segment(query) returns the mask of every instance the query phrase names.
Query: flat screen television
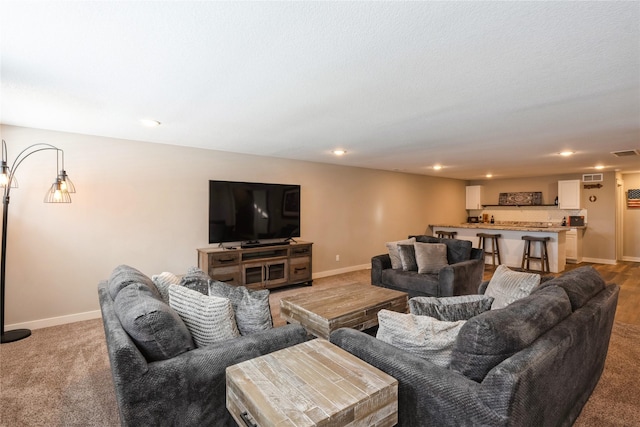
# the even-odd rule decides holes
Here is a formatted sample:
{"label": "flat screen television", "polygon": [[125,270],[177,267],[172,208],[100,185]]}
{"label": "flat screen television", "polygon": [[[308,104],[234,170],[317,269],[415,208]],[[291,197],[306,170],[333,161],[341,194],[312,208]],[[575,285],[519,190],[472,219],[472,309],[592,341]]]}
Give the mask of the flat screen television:
{"label": "flat screen television", "polygon": [[254,244],[269,240],[274,241],[300,237],[300,185],[294,185],[225,181],[210,180],[209,185],[209,243],[236,242]]}

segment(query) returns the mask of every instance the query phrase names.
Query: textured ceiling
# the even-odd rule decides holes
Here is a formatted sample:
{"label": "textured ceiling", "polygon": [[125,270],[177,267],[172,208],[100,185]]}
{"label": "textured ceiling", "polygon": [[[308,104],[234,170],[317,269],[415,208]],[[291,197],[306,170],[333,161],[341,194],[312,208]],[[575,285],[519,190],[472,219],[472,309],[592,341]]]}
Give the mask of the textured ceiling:
{"label": "textured ceiling", "polygon": [[[640,157],[615,157],[611,151],[640,149],[640,2],[207,2],[169,1],[109,2],[7,1],[0,2],[1,46],[1,123],[22,126],[279,157],[466,179],[480,179],[491,172],[496,178],[571,173],[591,173],[597,163],[609,170],[640,171]],[[153,129],[140,126],[139,118],[157,119],[162,125]],[[347,155],[339,158],[330,155],[333,148],[347,149]],[[577,152],[569,159],[556,155],[563,149]],[[439,172],[431,169],[436,162],[444,166]]]}

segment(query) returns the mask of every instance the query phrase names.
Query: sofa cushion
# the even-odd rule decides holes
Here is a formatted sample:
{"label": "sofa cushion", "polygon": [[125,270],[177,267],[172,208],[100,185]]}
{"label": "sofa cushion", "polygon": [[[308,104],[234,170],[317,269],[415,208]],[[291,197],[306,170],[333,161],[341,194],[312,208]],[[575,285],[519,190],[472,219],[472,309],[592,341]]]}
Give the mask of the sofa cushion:
{"label": "sofa cushion", "polygon": [[444,266],[448,265],[447,254],[447,249],[446,245],[439,243],[423,243],[417,242],[414,244],[415,250],[415,255],[418,269],[418,273],[436,273]]}
{"label": "sofa cushion", "polygon": [[114,310],[122,326],[148,361],[166,360],[195,348],[191,335],[185,324],[174,310],[161,300],[145,283],[131,283],[118,293],[114,301]]}
{"label": "sofa cushion", "polygon": [[415,248],[414,244],[398,244],[398,250],[401,263],[403,271],[418,271],[418,269],[415,252]]}
{"label": "sofa cushion", "polygon": [[173,273],[167,272],[163,272],[157,275],[153,275],[151,278],[164,302],[168,304],[169,302],[169,293],[168,289],[170,285],[178,285],[181,279]]}
{"label": "sofa cushion", "polygon": [[208,283],[210,278],[205,272],[200,269],[193,266],[189,267],[186,273],[182,278],[179,284],[185,287],[199,292],[204,295],[208,295]]}
{"label": "sofa cushion", "polygon": [[452,322],[440,321],[430,316],[418,316],[411,314],[400,313],[383,309],[378,312],[379,327],[377,333],[376,338],[403,350],[429,360],[440,367],[446,367],[450,364],[452,350],[457,334],[465,322],[463,321]]}
{"label": "sofa cushion", "polygon": [[170,306],[175,309],[186,325],[190,332],[197,347],[201,347],[220,342],[240,336],[235,320],[233,309],[229,299],[205,295],[200,292],[178,285],[169,286]]}
{"label": "sofa cushion", "polygon": [[384,243],[389,252],[389,256],[391,261],[392,269],[402,269],[402,264],[399,253],[398,246],[400,244],[412,244],[417,240],[414,238],[409,238],[409,239],[391,242]]}
{"label": "sofa cushion", "polygon": [[540,285],[540,289],[549,286],[558,286],[564,289],[570,299],[572,307],[574,311],[582,306],[590,299],[605,288],[606,284],[601,275],[591,266],[584,266],[567,272],[557,277],[547,281]]}
{"label": "sofa cushion", "polygon": [[273,326],[269,302],[269,297],[270,291],[266,289],[262,290],[251,290],[243,286],[234,286],[219,281],[211,280],[209,283],[209,295],[226,298],[230,300],[235,314],[235,318],[238,329],[241,335],[249,335],[261,331],[271,329]]}
{"label": "sofa cushion", "polygon": [[442,321],[452,321],[467,320],[490,309],[493,301],[493,297],[482,295],[462,295],[464,296],[443,297],[439,298],[433,297],[414,297],[409,300],[409,308],[411,313],[415,315],[428,316],[435,318]]}
{"label": "sofa cushion", "polygon": [[425,235],[418,236],[415,236],[417,242],[428,243],[444,243],[447,247],[447,258],[450,265],[469,260],[471,256],[472,242],[466,240],[456,239],[443,239]]}
{"label": "sofa cushion", "polygon": [[127,265],[118,265],[112,272],[108,280],[108,289],[111,297],[114,301],[121,289],[122,289],[133,283],[144,283],[149,289],[149,290],[158,296],[161,296],[150,278],[138,270]]}
{"label": "sofa cushion", "polygon": [[428,295],[439,296],[439,280],[437,274],[421,274],[416,271],[407,271],[388,269],[384,269],[381,273],[382,282],[384,286],[403,291],[408,293],[410,297],[427,294]]}
{"label": "sofa cushion", "polygon": [[475,381],[480,382],[490,370],[500,363],[528,346],[539,337],[571,314],[571,304],[565,291],[557,286],[549,286],[515,302],[502,309],[492,310],[483,313],[468,320],[461,329],[455,342],[452,354],[451,368]]}
{"label": "sofa cushion", "polygon": [[496,309],[503,308],[517,300],[528,296],[535,287],[539,285],[540,281],[540,274],[513,271],[504,265],[499,265],[493,275],[486,289],[485,294],[494,298],[491,309]]}

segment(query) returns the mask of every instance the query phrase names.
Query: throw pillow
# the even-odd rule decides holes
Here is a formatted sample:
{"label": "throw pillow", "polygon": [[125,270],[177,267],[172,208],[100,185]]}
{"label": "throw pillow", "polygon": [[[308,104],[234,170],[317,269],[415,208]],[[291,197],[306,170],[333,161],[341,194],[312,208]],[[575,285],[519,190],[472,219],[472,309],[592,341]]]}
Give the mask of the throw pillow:
{"label": "throw pillow", "polygon": [[409,245],[402,244],[398,244],[398,250],[401,263],[403,271],[418,271],[415,253],[415,248],[413,244]]}
{"label": "throw pillow", "polygon": [[185,287],[199,292],[204,295],[208,295],[208,282],[210,278],[207,274],[200,269],[193,266],[188,268],[187,272],[181,280],[179,284]]}
{"label": "throw pillow", "polygon": [[479,314],[491,309],[494,298],[486,295],[462,295],[464,296],[443,297],[439,298],[433,297],[414,297],[409,300],[409,305],[410,313],[416,315],[429,316],[442,321],[454,321],[467,320]]}
{"label": "throw pillow", "polygon": [[569,297],[574,311],[582,306],[594,296],[605,288],[606,284],[602,276],[591,266],[584,266],[567,272],[559,276],[546,281],[542,284],[543,280],[541,277],[541,285],[535,290],[549,286],[555,285],[563,288]]}
{"label": "throw pillow", "polygon": [[160,295],[151,279],[138,270],[127,265],[118,265],[112,272],[108,280],[108,289],[112,299],[115,300],[116,297],[119,291],[124,288],[133,283],[143,283],[154,293],[159,296]]}
{"label": "throw pillow", "polygon": [[398,247],[399,244],[411,244],[415,243],[415,238],[412,238],[404,240],[384,243],[388,249],[392,267],[394,269],[402,269],[402,261],[401,263]]}
{"label": "throw pillow", "polygon": [[418,269],[418,273],[436,273],[443,267],[448,265],[447,258],[447,248],[445,244],[437,243],[424,243],[414,242],[416,260]]}
{"label": "throw pillow", "polygon": [[564,290],[556,286],[549,286],[511,304],[500,310],[490,310],[468,320],[461,329],[453,349],[450,368],[477,382],[481,382],[494,367],[511,356],[529,346],[538,338],[571,314],[571,304],[569,298]]}
{"label": "throw pillow", "polygon": [[531,292],[540,282],[540,275],[535,273],[519,272],[513,271],[504,265],[499,265],[493,275],[484,294],[494,298],[491,309],[496,309],[503,308],[517,300],[528,296]]}
{"label": "throw pillow", "polygon": [[403,350],[428,360],[437,365],[446,368],[450,364],[452,350],[460,328],[464,325],[465,321],[451,322],[444,322],[428,316],[418,316],[411,314],[400,313],[383,309],[378,312],[379,327],[377,333],[376,338]]}
{"label": "throw pillow", "polygon": [[243,286],[235,286],[219,281],[211,280],[209,283],[209,295],[219,297],[228,298],[231,302],[235,314],[235,318],[237,326],[241,335],[249,335],[261,331],[271,329],[273,326],[269,301],[270,290],[251,290]]}
{"label": "throw pillow", "polygon": [[160,295],[165,303],[169,304],[169,293],[168,289],[170,285],[177,285],[180,283],[181,279],[173,273],[167,272],[163,272],[159,274],[152,276],[152,280],[160,294]]}
{"label": "throw pillow", "polygon": [[148,361],[155,361],[168,359],[195,348],[191,335],[185,324],[174,310],[165,303],[145,285],[140,283],[133,283],[121,290],[117,295],[114,301],[114,310],[122,326]]}
{"label": "throw pillow", "polygon": [[233,309],[229,300],[225,298],[211,297],[194,290],[189,289],[183,286],[171,285],[169,288],[170,306],[175,309],[186,325],[190,332],[197,347],[202,347],[237,337],[240,335],[236,325]]}

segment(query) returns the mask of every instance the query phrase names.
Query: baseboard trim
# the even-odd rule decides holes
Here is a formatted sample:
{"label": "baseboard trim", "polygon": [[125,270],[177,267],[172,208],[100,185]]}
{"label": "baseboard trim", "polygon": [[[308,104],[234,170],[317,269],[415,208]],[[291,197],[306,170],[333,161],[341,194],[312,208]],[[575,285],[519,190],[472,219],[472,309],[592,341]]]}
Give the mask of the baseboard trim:
{"label": "baseboard trim", "polygon": [[367,264],[357,265],[334,270],[330,270],[317,273],[314,273],[312,276],[313,279],[317,279],[331,276],[339,274],[347,273],[367,269],[371,269],[371,264],[369,263]]}
{"label": "baseboard trim", "polygon": [[40,329],[53,326],[57,326],[65,324],[94,319],[101,318],[101,311],[99,310],[92,311],[56,317],[36,320],[27,322],[5,325],[5,330],[22,329]]}
{"label": "baseboard trim", "polygon": [[635,257],[623,256],[621,260],[623,261],[634,262],[640,262],[640,257]]}
{"label": "baseboard trim", "polygon": [[581,262],[584,262],[602,264],[616,265],[617,263],[615,259],[605,259],[591,258],[583,257]]}

